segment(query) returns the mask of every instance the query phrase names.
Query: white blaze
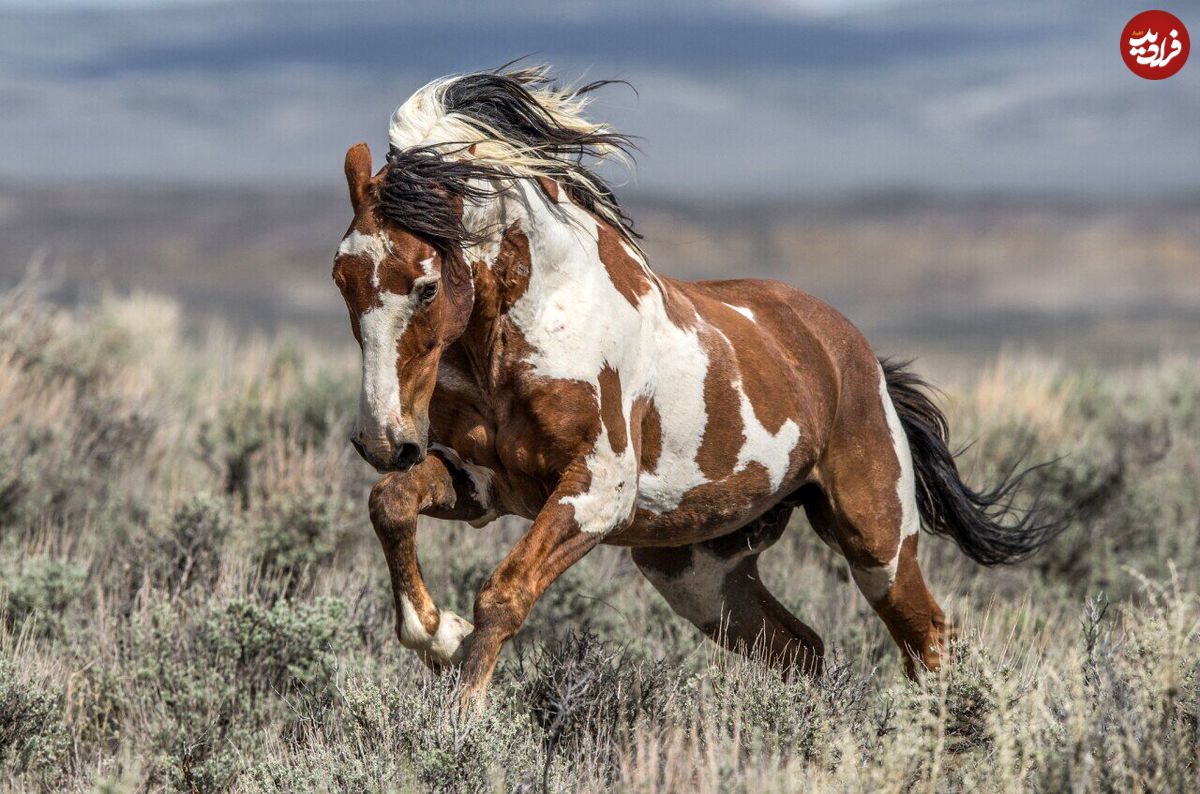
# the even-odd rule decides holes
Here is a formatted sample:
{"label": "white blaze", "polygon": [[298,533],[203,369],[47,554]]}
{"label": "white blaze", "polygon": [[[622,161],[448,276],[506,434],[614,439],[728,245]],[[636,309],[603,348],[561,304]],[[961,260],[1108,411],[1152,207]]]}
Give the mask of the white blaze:
{"label": "white blaze", "polygon": [[397,343],[411,319],[416,303],[411,295],[399,295],[384,292],[379,294],[380,304],[367,310],[359,318],[363,357],[362,386],[360,394],[359,429],[366,443],[387,438],[387,431],[393,422],[402,422],[397,364],[398,353]]}

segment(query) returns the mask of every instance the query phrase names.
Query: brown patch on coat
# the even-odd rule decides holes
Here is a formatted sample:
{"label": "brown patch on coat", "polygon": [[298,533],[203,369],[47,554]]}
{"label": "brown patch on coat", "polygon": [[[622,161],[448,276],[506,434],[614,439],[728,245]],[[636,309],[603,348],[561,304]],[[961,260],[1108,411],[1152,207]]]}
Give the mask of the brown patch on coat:
{"label": "brown patch on coat", "polygon": [[598,376],[600,415],[607,432],[608,440],[612,451],[619,454],[625,450],[627,443],[627,431],[622,406],[621,383],[619,373],[606,363],[602,368]]}
{"label": "brown patch on coat", "polygon": [[835,536],[849,562],[860,568],[870,568],[888,564],[895,556],[900,540],[902,508],[896,486],[902,474],[879,392],[880,371],[876,362],[850,362],[841,367],[842,397],[836,421],[820,465],[822,485],[826,493],[832,495],[836,515]]}
{"label": "brown patch on coat", "polygon": [[733,384],[738,374],[734,369],[732,359],[725,354],[723,341],[712,335],[703,335],[701,340],[709,354],[709,365],[705,376],[703,393],[706,410],[706,422],[696,460],[698,466],[705,477],[711,481],[721,480],[731,475],[736,467],[738,455],[746,440],[740,410],[740,400]]}
{"label": "brown patch on coat", "polygon": [[501,311],[512,305],[522,297],[527,289],[531,275],[531,258],[528,238],[521,229],[518,222],[514,222],[504,233],[492,270],[499,287],[499,296],[502,301]]}
{"label": "brown patch on coat", "polygon": [[641,296],[649,292],[651,288],[650,280],[642,264],[631,256],[625,248],[625,242],[619,233],[608,224],[598,221],[598,254],[614,286],[631,305],[637,307]]}
{"label": "brown patch on coat", "polygon": [[448,256],[442,258],[440,269],[442,288],[445,293],[446,328],[443,333],[443,344],[450,344],[457,340],[464,332],[472,314],[475,300],[473,272],[471,265],[466,262],[460,252],[453,252]]}
{"label": "brown patch on coat", "polygon": [[661,416],[653,399],[643,396],[637,396],[633,403],[633,425],[639,433],[640,455],[640,470],[650,474],[655,474],[662,449],[662,433]]}
{"label": "brown patch on coat", "polygon": [[553,180],[544,176],[538,176],[537,181],[543,191],[552,203],[558,204],[559,200],[559,185]]}
{"label": "brown patch on coat", "polygon": [[[776,433],[789,418],[801,428],[801,443],[807,444],[812,435],[825,436],[838,408],[840,364],[830,357],[865,352],[867,363],[875,364],[870,348],[848,321],[821,301],[778,282],[746,279],[727,281],[706,281],[688,285],[704,318],[729,339],[742,379],[742,387],[759,421],[769,432]],[[754,321],[732,308],[730,304],[749,309],[754,315]]]}

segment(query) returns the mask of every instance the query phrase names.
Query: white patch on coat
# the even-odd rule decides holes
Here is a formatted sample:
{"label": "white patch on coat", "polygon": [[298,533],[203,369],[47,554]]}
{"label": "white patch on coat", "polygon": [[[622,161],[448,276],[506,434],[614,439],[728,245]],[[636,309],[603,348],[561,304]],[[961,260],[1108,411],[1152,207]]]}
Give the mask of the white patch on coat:
{"label": "white patch on coat", "polygon": [[899,464],[900,474],[896,488],[901,511],[901,540],[917,533],[920,527],[920,519],[916,496],[916,485],[913,461],[908,438],[888,392],[886,380],[881,371],[880,378],[880,394],[895,453]]}
{"label": "white patch on coat", "polygon": [[899,551],[896,555],[888,564],[883,566],[864,568],[850,566],[851,574],[860,590],[870,603],[874,603],[886,596],[895,580],[898,568],[898,561]]}
{"label": "white patch on coat", "polygon": [[719,557],[701,546],[692,547],[691,566],[678,575],[668,575],[652,567],[641,568],[642,572],[666,600],[674,612],[700,627],[711,626],[724,619],[726,613],[724,588],[728,574],[737,564],[737,558],[727,559]]}
{"label": "white patch on coat", "polygon": [[908,439],[887,389],[886,379],[881,372],[880,391],[882,405],[900,470],[896,488],[900,511],[900,531],[896,551],[891,560],[884,565],[875,567],[861,567],[851,566],[851,573],[864,596],[871,602],[876,602],[886,596],[893,584],[897,575],[900,549],[903,540],[919,531],[920,520],[916,497],[915,473]]}
{"label": "white patch on coat", "polygon": [[517,182],[511,192],[508,222],[519,212],[529,244],[532,265],[528,287],[506,315],[522,332],[533,350],[528,359],[533,376],[586,382],[599,394],[599,374],[607,364],[619,373],[622,387],[621,409],[627,424],[637,396],[653,397],[662,420],[662,449],[655,473],[640,475],[631,443],[619,453],[613,452],[603,433],[585,463],[593,478],[588,493],[563,498],[576,509],[576,520],[597,534],[610,531],[640,506],[662,513],[676,508],[687,491],[707,481],[695,460],[707,421],[702,385],[709,361],[695,330],[682,330],[669,320],[656,281],[635,307],[618,291],[599,257],[597,221],[563,194],[553,211],[543,193]]}
{"label": "white patch on coat", "polygon": [[741,382],[737,381],[734,385],[738,394],[745,441],[738,454],[737,471],[742,471],[752,462],[760,463],[768,472],[771,491],[779,489],[788,471],[791,453],[800,438],[799,426],[791,419],[787,419],[773,435],[759,420]]}
{"label": "white patch on coat", "polygon": [[633,513],[637,492],[638,463],[632,452],[632,445],[627,443],[625,449],[620,453],[614,452],[603,432],[593,452],[584,460],[591,477],[588,490],[579,494],[561,498],[559,503],[573,506],[575,519],[581,531],[593,534],[605,534],[624,523]]}
{"label": "white patch on coat", "polygon": [[448,666],[460,663],[463,659],[465,650],[463,644],[464,639],[473,632],[473,624],[456,613],[448,610],[441,610],[438,629],[431,641],[428,650],[429,655],[441,666]]}
{"label": "white patch on coat", "polygon": [[423,260],[419,263],[425,276],[433,275],[433,268],[434,260],[432,256]]}
{"label": "white patch on coat", "polygon": [[[743,428],[744,442],[739,452],[735,473],[742,471],[753,461],[760,464],[767,470],[771,491],[779,489],[789,469],[791,454],[799,439],[800,433],[798,424],[790,418],[784,421],[776,433],[771,433],[760,421],[739,377],[731,382],[739,398],[739,410]],[[716,335],[727,349],[731,360],[735,358],[732,344],[724,334],[718,331]]]}
{"label": "white patch on coat", "polygon": [[400,615],[399,638],[403,646],[414,649],[421,649],[427,646],[432,638],[420,619],[410,598],[405,594],[400,594]]}
{"label": "white patch on coat", "polygon": [[755,322],[755,316],[752,310],[748,308],[727,303],[724,303],[727,307],[741,314],[751,321]]}
{"label": "white patch on coat", "polygon": [[366,234],[353,230],[343,239],[338,248],[338,255],[367,257],[372,263],[373,267],[371,283],[377,290],[380,284],[379,275],[379,268],[381,264],[392,251],[390,239],[383,233]]}

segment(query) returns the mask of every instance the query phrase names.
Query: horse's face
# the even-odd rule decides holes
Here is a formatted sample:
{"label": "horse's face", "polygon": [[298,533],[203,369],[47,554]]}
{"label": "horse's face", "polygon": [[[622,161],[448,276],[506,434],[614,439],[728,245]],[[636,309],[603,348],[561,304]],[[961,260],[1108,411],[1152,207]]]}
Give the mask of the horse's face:
{"label": "horse's face", "polygon": [[350,440],[362,457],[379,470],[406,470],[425,458],[428,439],[428,407],[435,385],[441,350],[446,342],[453,311],[442,291],[442,259],[428,242],[377,218],[377,181],[370,177],[370,154],[365,144],[358,144],[347,153],[346,170],[355,217],[337,252],[332,275],[348,307],[352,330],[362,350],[362,379],[358,418]]}

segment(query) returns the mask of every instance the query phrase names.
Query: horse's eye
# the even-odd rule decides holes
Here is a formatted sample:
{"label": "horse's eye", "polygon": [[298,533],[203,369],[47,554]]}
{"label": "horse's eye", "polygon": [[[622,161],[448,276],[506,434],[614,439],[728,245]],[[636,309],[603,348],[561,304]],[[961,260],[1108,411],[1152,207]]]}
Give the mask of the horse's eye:
{"label": "horse's eye", "polygon": [[436,297],[438,290],[438,282],[434,281],[423,285],[418,289],[418,301],[422,304],[428,304]]}

